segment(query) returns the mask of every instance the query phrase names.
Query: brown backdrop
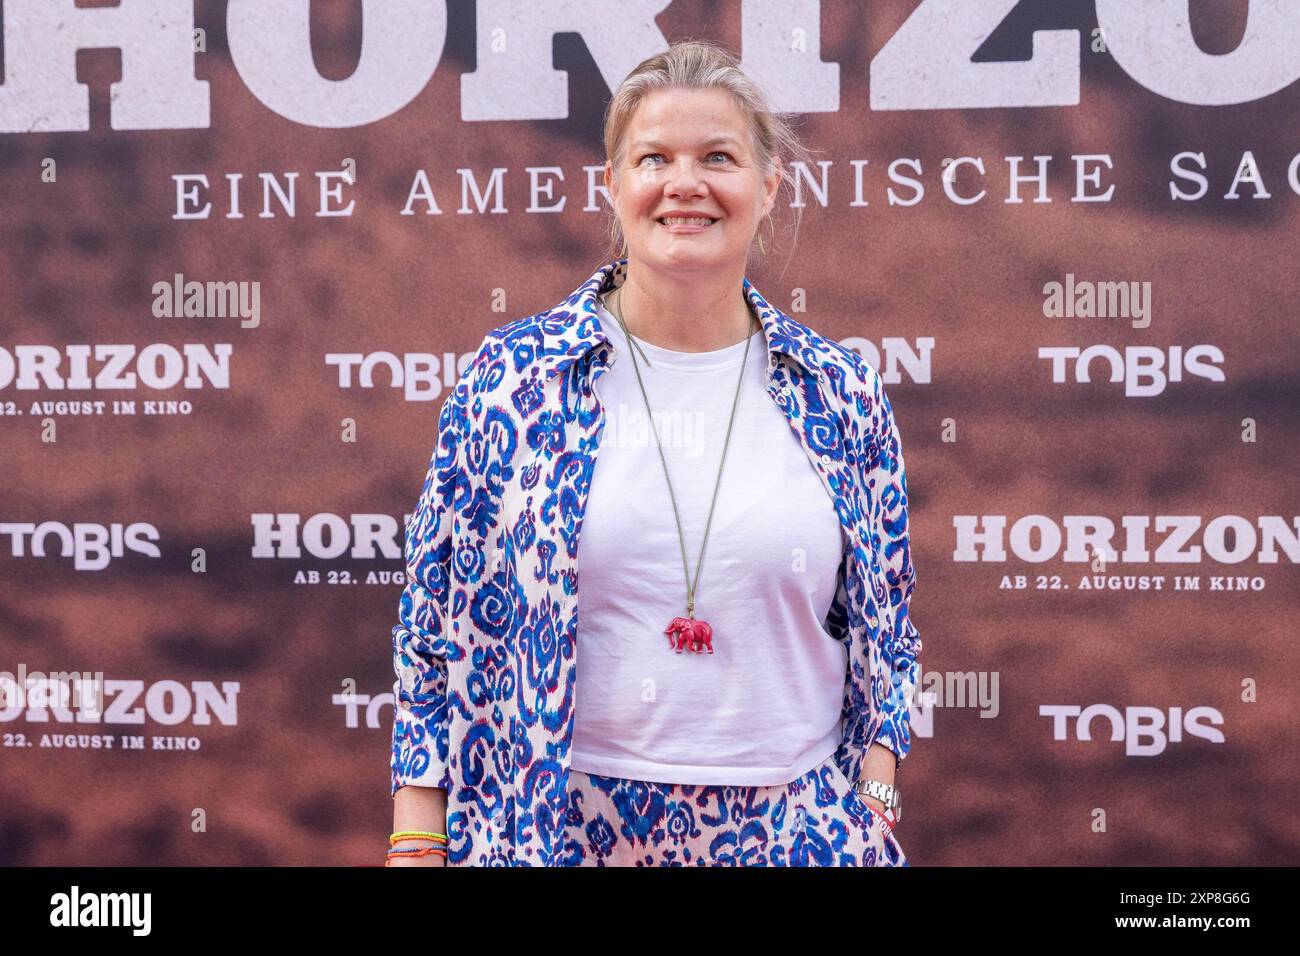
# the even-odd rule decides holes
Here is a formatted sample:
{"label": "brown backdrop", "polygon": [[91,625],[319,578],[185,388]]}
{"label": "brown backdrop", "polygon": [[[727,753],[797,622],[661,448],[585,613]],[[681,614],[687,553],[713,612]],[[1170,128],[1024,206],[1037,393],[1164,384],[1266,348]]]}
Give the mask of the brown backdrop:
{"label": "brown backdrop", "polygon": [[[254,557],[255,514],[403,515],[416,503],[441,401],[408,401],[381,369],[372,388],[342,388],[326,353],[472,353],[488,329],[552,305],[594,271],[606,246],[604,213],[587,212],[583,166],[601,163],[600,116],[610,88],[576,33],[554,38],[554,65],[569,72],[569,116],[558,120],[469,122],[460,117],[461,82],[476,60],[474,5],[451,2],[442,63],[419,97],[390,117],[358,128],[326,129],[285,120],[249,94],[226,51],[224,2],[196,5],[208,46],[194,70],[212,86],[209,128],[111,130],[108,87],[122,72],[114,50],[78,53],[78,77],[90,87],[91,130],[0,134],[0,347],[110,343],[232,344],[228,389],[1,389],[0,523],[152,524],[160,557],[128,552],[101,570],[77,570],[71,557],[34,556],[0,533],[0,671],[89,671],[147,686],[238,683],[236,721],[69,724],[11,711],[0,726],[0,862],[11,864],[377,864],[391,823],[388,766],[391,705],[364,702],[392,690],[390,634],[401,586],[365,583],[368,574],[401,570],[398,557]],[[1116,562],[1111,573],[1165,575],[1166,590],[1079,591],[1087,565],[1065,560],[958,561],[960,516],[1107,516],[1239,516],[1296,525],[1295,235],[1300,199],[1285,181],[1298,139],[1298,85],[1237,106],[1190,106],[1151,93],[1087,42],[1096,18],[1089,2],[1013,12],[978,54],[989,61],[1027,59],[1033,29],[1075,27],[1084,32],[1079,106],[873,111],[869,63],[916,5],[826,2],[821,5],[821,59],[840,64],[839,111],[807,114],[802,136],[834,164],[828,205],[808,199],[796,245],[787,231],[750,278],[777,305],[806,290],[808,324],[836,338],[935,340],[928,375],[886,379],[906,448],[917,586],[912,606],[926,672],[998,672],[999,715],[947,705],[916,721],[913,749],[900,774],[908,809],[898,836],[914,864],[1277,864],[1297,858],[1295,549],[1277,561]],[[1221,348],[1225,382],[1188,377],[1154,397],[1129,396],[1094,363],[1091,383],[1052,383],[1043,345],[1194,346]],[[1056,739],[1044,705],[1217,709],[1222,743],[1186,736],[1157,755],[1129,755],[1097,719],[1092,740]],[[1151,282],[1153,323],[1043,316],[1043,285],[1070,274],[1086,280]],[[260,282],[262,322],[153,316],[154,282],[186,279]],[[313,5],[316,66],[331,78],[346,78],[359,52],[360,3]],[[243,173],[243,220],[175,221],[173,174],[207,173],[219,208],[225,173]],[[740,3],[675,2],[655,20],[667,39],[697,35],[741,47]],[[189,399],[191,415],[54,415],[57,441],[45,441],[32,401]],[[1050,204],[1007,204],[1007,155],[1051,155]],[[984,157],[986,201],[964,208],[942,196],[940,164],[954,154]],[[338,170],[345,156],[357,161],[353,216],[316,218],[315,170]],[[1224,53],[1242,37],[1246,4],[1193,10],[1200,45]],[[483,180],[506,166],[505,215],[459,214],[461,167]],[[1210,195],[1194,203],[1171,200],[1169,160],[1182,149],[1207,153]],[[299,216],[261,219],[257,172],[299,171]],[[1108,153],[1112,202],[1074,204],[1072,154]],[[563,167],[564,213],[528,215],[528,165]],[[927,196],[916,206],[889,205],[887,167],[897,157],[920,159]],[[1272,199],[1223,200],[1244,150],[1252,150]],[[426,170],[444,214],[400,216],[417,170]],[[41,746],[49,734],[113,736],[113,750]],[[1259,579],[1258,590],[1207,591],[1219,574]],[[854,207],[851,160],[866,158],[865,207]],[[195,739],[198,750],[154,750],[161,736]],[[359,696],[354,728],[337,697],[351,687]],[[1200,576],[1201,592],[1171,591],[1177,575]],[[1037,575],[1058,576],[1070,589],[1037,589]],[[143,735],[145,750],[121,750],[126,736]],[[341,440],[343,419],[356,421],[356,442]],[[56,160],[57,181],[41,181],[45,159]],[[999,587],[1016,574],[1029,578],[1024,591]]]}

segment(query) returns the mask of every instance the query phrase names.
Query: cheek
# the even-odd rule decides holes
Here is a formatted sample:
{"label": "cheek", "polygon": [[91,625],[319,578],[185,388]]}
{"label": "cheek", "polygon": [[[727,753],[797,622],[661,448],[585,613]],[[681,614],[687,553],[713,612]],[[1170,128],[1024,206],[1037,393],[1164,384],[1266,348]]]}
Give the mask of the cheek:
{"label": "cheek", "polygon": [[648,221],[649,217],[663,204],[657,193],[641,191],[629,197],[624,211],[640,220]]}
{"label": "cheek", "polygon": [[762,208],[761,201],[756,202],[751,192],[737,189],[725,192],[715,192],[715,197],[730,219],[734,221],[756,221],[761,214]]}

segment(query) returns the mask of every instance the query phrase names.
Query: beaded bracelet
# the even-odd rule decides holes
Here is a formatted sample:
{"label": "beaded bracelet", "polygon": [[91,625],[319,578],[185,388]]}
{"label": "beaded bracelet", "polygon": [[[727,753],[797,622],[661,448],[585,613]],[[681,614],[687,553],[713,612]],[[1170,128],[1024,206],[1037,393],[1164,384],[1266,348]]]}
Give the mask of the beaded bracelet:
{"label": "beaded bracelet", "polygon": [[386,852],[389,857],[404,855],[418,856],[433,853],[446,853],[446,847],[435,844],[419,847],[397,847],[391,848]]}
{"label": "beaded bracelet", "polygon": [[447,853],[447,843],[431,843],[422,847],[389,847],[389,856],[393,856],[396,853],[412,853],[420,849],[427,849],[441,853]]}
{"label": "beaded bracelet", "polygon": [[446,861],[446,850],[435,845],[425,847],[406,849],[392,849],[388,852],[386,861],[384,865],[391,868],[393,859],[399,857],[420,857],[441,854]]}
{"label": "beaded bracelet", "polygon": [[390,834],[390,846],[404,839],[429,839],[440,842],[446,843],[448,839],[446,834],[439,833],[432,831],[400,831]]}
{"label": "beaded bracelet", "polygon": [[446,849],[435,846],[430,846],[426,847],[406,848],[391,849],[387,855],[390,859],[401,856],[410,857],[420,857],[440,853],[446,856]]}
{"label": "beaded bracelet", "polygon": [[390,848],[387,852],[387,857],[392,858],[398,856],[423,856],[438,853],[442,853],[445,857],[447,851],[445,846],[434,844],[429,845],[412,847],[398,847]]}

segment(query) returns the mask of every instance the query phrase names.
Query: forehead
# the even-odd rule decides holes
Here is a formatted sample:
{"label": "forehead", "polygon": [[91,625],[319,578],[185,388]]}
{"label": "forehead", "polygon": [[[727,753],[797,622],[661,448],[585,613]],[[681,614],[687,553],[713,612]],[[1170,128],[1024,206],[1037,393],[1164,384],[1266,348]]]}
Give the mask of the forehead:
{"label": "forehead", "polygon": [[634,145],[639,141],[660,144],[711,142],[716,139],[727,139],[743,147],[748,139],[748,130],[744,115],[732,96],[724,90],[665,89],[653,91],[642,100],[628,124],[628,141]]}

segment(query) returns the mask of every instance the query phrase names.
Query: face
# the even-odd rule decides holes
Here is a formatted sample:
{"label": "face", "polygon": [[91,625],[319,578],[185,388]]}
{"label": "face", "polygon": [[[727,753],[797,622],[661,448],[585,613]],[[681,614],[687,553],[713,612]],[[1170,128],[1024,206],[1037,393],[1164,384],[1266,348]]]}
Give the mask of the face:
{"label": "face", "polygon": [[[719,89],[697,90],[671,89],[654,91],[643,99],[625,129],[622,161],[616,178],[610,161],[605,165],[605,180],[628,247],[628,258],[644,261],[657,268],[694,270],[739,264],[742,270],[761,220],[773,207],[779,182],[779,164],[767,175],[757,164],[744,115],[729,93]],[[661,219],[667,215],[686,212],[712,220],[708,225]]]}

